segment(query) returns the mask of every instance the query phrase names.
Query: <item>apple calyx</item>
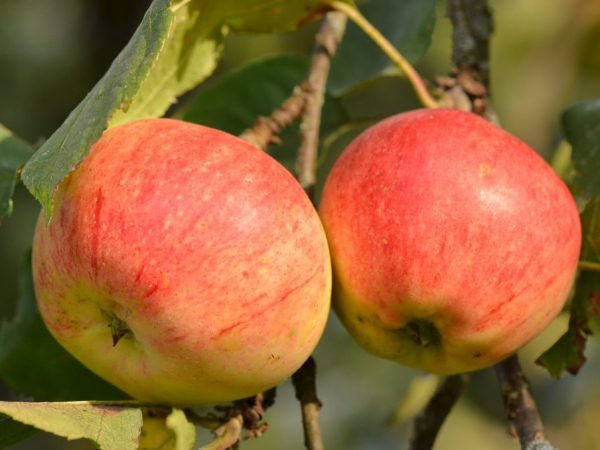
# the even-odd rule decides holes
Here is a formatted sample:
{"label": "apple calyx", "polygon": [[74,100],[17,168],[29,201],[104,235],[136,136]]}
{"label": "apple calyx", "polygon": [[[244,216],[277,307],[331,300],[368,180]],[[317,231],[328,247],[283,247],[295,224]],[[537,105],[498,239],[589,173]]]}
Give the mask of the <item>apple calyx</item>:
{"label": "apple calyx", "polygon": [[442,337],[436,326],[430,321],[423,319],[416,319],[411,321],[402,329],[415,343],[424,348],[431,346],[437,347],[441,345]]}
{"label": "apple calyx", "polygon": [[121,319],[115,314],[112,312],[102,311],[108,317],[109,321],[108,327],[110,328],[112,337],[113,347],[115,347],[122,338],[127,337],[133,337],[133,334],[130,328],[128,327],[126,322]]}

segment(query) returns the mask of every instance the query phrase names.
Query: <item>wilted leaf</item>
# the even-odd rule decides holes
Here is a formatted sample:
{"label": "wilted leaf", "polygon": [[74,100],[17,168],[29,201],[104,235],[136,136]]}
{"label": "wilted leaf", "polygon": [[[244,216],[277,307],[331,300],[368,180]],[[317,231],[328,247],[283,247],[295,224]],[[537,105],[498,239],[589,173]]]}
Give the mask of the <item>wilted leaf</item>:
{"label": "wilted leaf", "polygon": [[171,430],[167,428],[164,416],[144,415],[138,450],[175,450],[175,439]]}
{"label": "wilted leaf", "polygon": [[172,413],[167,417],[166,422],[167,427],[171,430],[175,437],[175,450],[192,450],[196,442],[196,429],[194,425],[188,421],[184,412],[179,409],[173,409]]}
{"label": "wilted leaf", "polygon": [[19,295],[16,314],[12,321],[0,323],[0,378],[15,392],[29,396],[41,401],[58,400],[80,400],[84,399],[107,400],[121,399],[125,396],[117,389],[88,370],[63,349],[54,339],[47,330],[38,311],[34,294],[31,270],[31,256],[29,252],[23,260],[18,280],[19,286]]}
{"label": "wilted leaf", "polygon": [[572,147],[572,157],[576,172],[573,183],[577,190],[587,197],[600,196],[600,99],[574,105],[565,111],[562,117],[562,122],[565,134]]}
{"label": "wilted leaf", "polygon": [[12,198],[18,179],[18,172],[33,153],[34,149],[28,144],[16,137],[6,128],[0,123],[0,222],[5,217],[12,213]]}
{"label": "wilted leaf", "polygon": [[554,378],[559,378],[565,370],[574,375],[578,373],[586,360],[584,353],[587,338],[591,333],[590,320],[600,312],[600,276],[593,272],[583,272],[578,279],[575,296],[572,301],[569,327],[566,333],[548,350],[541,355],[536,362],[547,369]]}
{"label": "wilted leaf", "polygon": [[146,414],[144,418],[139,447],[139,450],[193,450],[196,440],[196,429],[194,425],[188,421],[183,411],[178,409],[173,409],[171,413],[167,416],[151,414]]}
{"label": "wilted leaf", "polygon": [[8,415],[0,414],[0,448],[5,448],[29,437],[37,431],[32,427],[11,419]]}
{"label": "wilted leaf", "polygon": [[46,403],[6,402],[0,401],[0,412],[9,416],[13,419],[41,430],[64,437],[69,440],[82,439],[89,439],[96,443],[101,450],[136,450],[142,425],[142,409],[117,406],[108,406],[84,402],[64,403]]}
{"label": "wilted leaf", "polygon": [[553,377],[559,378],[565,370],[573,374],[577,373],[586,361],[584,354],[585,347],[588,336],[592,334],[591,325],[591,320],[600,313],[600,272],[589,270],[584,265],[600,265],[600,196],[588,202],[581,215],[582,229],[582,245],[581,258],[582,272],[577,281],[575,295],[572,301],[569,328],[559,341],[539,358],[537,362],[548,369]]}
{"label": "wilted leaf", "polygon": [[178,96],[198,84],[213,72],[221,53],[223,39],[228,29],[255,31],[288,30],[322,9],[322,5],[316,0],[289,2],[282,0],[249,0],[242,2],[235,0],[182,0],[178,1],[154,0],[139,27],[128,44],[114,61],[109,70],[54,134],[45,143],[27,164],[23,172],[23,181],[44,208],[49,219],[52,211],[51,202],[53,193],[60,182],[86,155],[91,144],[96,141],[107,127],[144,117],[156,117],[162,115]]}
{"label": "wilted leaf", "polygon": [[[414,62],[424,55],[430,44],[435,22],[436,0],[367,0],[358,4],[361,12],[402,54],[409,61]],[[338,95],[356,85],[379,75],[392,67],[390,60],[370,39],[365,33],[353,24],[348,23],[346,34],[333,60],[329,79],[328,88],[334,95]]]}

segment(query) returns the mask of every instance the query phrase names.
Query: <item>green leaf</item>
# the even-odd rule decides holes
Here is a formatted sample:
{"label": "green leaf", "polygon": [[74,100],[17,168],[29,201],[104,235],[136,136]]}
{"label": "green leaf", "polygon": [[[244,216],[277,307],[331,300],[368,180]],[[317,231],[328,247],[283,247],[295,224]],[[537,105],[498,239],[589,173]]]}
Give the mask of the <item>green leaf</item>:
{"label": "green leaf", "polygon": [[168,8],[169,0],[154,0],[139,27],[128,44],[117,57],[105,75],[68,117],[58,130],[45,142],[25,166],[22,176],[23,182],[44,208],[49,219],[52,211],[51,201],[53,193],[62,180],[87,153],[91,144],[98,139],[113,115],[119,110],[127,110],[132,104],[137,94],[143,94],[141,87],[144,81],[150,74],[151,68],[160,57],[162,49],[169,47],[164,44],[176,15]]}
{"label": "green leaf", "polygon": [[574,187],[585,196],[590,197],[600,195],[600,99],[577,104],[564,111],[562,118],[562,123],[566,137],[573,147],[572,157],[576,173],[573,180]]}
{"label": "green leaf", "polygon": [[[600,273],[592,270],[588,271],[584,267],[577,281],[575,295],[571,304],[571,312],[568,331],[548,350],[536,362],[546,368],[554,378],[559,378],[565,370],[576,375],[586,360],[584,353],[587,337],[592,334],[591,323],[592,319],[600,313]],[[600,264],[600,196],[588,202],[581,215],[582,229],[582,243],[581,260],[586,263]]]}
{"label": "green leaf", "polygon": [[32,427],[11,419],[8,415],[0,414],[0,448],[4,448],[28,438],[36,432],[35,428]]}
{"label": "green leaf", "polygon": [[[201,0],[202,9],[209,12],[221,22],[225,24],[234,31],[255,32],[265,33],[291,31],[296,29],[328,9],[320,0],[242,0]],[[351,4],[350,0],[345,1]]]}
{"label": "green leaf", "polygon": [[175,438],[175,450],[193,450],[196,442],[196,429],[193,424],[189,422],[184,412],[179,409],[174,409],[166,419],[167,428],[171,430]]}
{"label": "green leaf", "polygon": [[84,399],[111,400],[124,398],[124,394],[108,383],[99,378],[78,362],[57,343],[47,330],[38,311],[34,294],[31,270],[31,256],[29,252],[22,263],[18,281],[19,287],[19,295],[16,314],[12,321],[0,324],[0,378],[15,392],[43,401],[58,400],[80,400]]}
{"label": "green leaf", "polygon": [[[215,84],[199,92],[185,105],[177,115],[184,120],[220,129],[237,135],[252,125],[258,116],[268,116],[286,99],[292,94],[294,88],[306,78],[308,70],[308,60],[300,56],[282,55],[254,62],[222,78]],[[271,155],[290,168],[295,158],[299,142],[297,127],[284,131],[281,137],[284,145],[272,146],[269,150]],[[346,121],[347,117],[339,101],[326,95],[322,116],[321,135],[323,136]]]}
{"label": "green leaf", "polygon": [[[435,22],[436,0],[367,0],[359,4],[361,12],[400,52],[409,62],[414,62],[424,55],[430,44]],[[345,36],[333,60],[328,85],[329,91],[335,95],[340,95],[357,84],[375,77],[392,68],[392,64],[377,46],[357,27],[349,22]]]}
{"label": "green leaf", "polygon": [[117,57],[105,75],[26,165],[23,172],[24,183],[45,209],[47,219],[52,215],[52,195],[60,182],[86,155],[92,143],[98,139],[106,128],[137,119],[162,115],[178,96],[200,83],[214,71],[222,51],[223,39],[229,28],[248,31],[266,31],[291,29],[323,8],[317,0],[290,2],[282,0],[182,0],[178,1],[154,0],[137,30],[128,44]]}
{"label": "green leaf", "polygon": [[254,62],[242,68],[223,77],[215,84],[198,92],[184,106],[178,115],[184,120],[223,130],[232,134],[239,134],[245,129],[251,126],[258,116],[267,116],[286,99],[290,96],[295,86],[301,83],[308,71],[308,62],[306,58],[301,56],[282,55]]}
{"label": "green leaf", "polygon": [[582,230],[582,248],[580,258],[583,261],[594,263],[600,263],[600,196],[588,201],[588,203],[581,214]]}
{"label": "green leaf", "polygon": [[335,162],[354,138],[367,127],[373,124],[372,121],[363,121],[359,122],[353,122],[347,123],[330,132],[322,141],[322,147],[318,162],[317,173],[317,182],[315,186],[315,199],[319,200],[327,177]]}
{"label": "green leaf", "polygon": [[30,145],[16,137],[6,128],[0,123],[0,222],[4,217],[9,216],[12,212],[12,197],[18,181],[18,173],[25,163],[30,157],[34,150]]}
{"label": "green leaf", "polygon": [[137,408],[114,406],[109,406],[84,402],[64,403],[44,403],[10,402],[0,401],[0,412],[9,416],[13,419],[41,430],[64,437],[69,440],[82,439],[89,439],[98,445],[101,450],[137,450],[142,423],[142,410]]}

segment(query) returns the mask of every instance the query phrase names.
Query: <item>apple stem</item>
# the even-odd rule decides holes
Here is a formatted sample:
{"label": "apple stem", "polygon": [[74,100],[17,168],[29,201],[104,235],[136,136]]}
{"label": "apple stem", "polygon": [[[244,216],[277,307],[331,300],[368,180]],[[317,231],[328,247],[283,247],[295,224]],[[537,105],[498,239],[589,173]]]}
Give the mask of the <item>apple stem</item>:
{"label": "apple stem", "polygon": [[360,12],[356,7],[344,2],[332,0],[321,0],[326,4],[338,11],[342,12],[370,37],[373,42],[398,66],[407,78],[413,87],[418,98],[425,107],[431,108],[435,108],[439,106],[435,99],[431,95],[424,80],[404,56],[402,56],[394,46],[369,21]]}
{"label": "apple stem", "polygon": [[597,263],[589,261],[579,261],[578,266],[579,269],[583,271],[598,272],[600,272],[600,263]]}

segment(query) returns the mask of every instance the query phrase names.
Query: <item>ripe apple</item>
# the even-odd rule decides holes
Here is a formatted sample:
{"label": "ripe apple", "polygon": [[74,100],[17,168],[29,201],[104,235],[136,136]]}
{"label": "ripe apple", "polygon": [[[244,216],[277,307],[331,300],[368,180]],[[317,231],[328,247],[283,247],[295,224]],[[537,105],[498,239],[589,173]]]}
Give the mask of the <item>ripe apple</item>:
{"label": "ripe apple", "polygon": [[186,406],[232,400],[256,394],[283,381],[306,361],[322,334],[329,311],[331,279],[330,259],[325,235],[314,207],[292,175],[270,156],[232,135],[202,126],[169,119],[152,119],[133,122],[105,132],[78,168],[60,186],[56,195],[55,212],[48,226],[41,215],[34,236],[33,261],[35,291],[43,319],[54,337],[84,365],[139,400]]}
{"label": "ripe apple", "polygon": [[406,365],[441,374],[459,373],[488,366],[512,354],[541,331],[560,312],[566,300],[576,271],[581,237],[578,210],[567,188],[540,156],[518,139],[475,115],[450,109],[413,111],[393,116],[366,130],[353,141],[336,162],[325,183],[319,210],[329,240],[333,263],[333,307],[353,337],[370,352]]}

